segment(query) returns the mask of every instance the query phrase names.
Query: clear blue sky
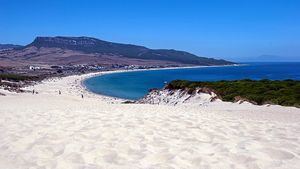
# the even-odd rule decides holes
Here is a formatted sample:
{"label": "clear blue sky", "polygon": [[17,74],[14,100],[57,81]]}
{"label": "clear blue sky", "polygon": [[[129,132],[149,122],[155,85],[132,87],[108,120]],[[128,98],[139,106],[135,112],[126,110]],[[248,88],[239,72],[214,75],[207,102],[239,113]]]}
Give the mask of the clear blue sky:
{"label": "clear blue sky", "polygon": [[28,44],[37,36],[55,36],[59,35],[72,36],[89,36],[111,41],[143,45],[152,48],[169,48],[184,50],[202,56],[241,60],[266,54],[283,56],[288,60],[300,60],[300,0],[104,0],[7,0],[0,0],[0,43]]}

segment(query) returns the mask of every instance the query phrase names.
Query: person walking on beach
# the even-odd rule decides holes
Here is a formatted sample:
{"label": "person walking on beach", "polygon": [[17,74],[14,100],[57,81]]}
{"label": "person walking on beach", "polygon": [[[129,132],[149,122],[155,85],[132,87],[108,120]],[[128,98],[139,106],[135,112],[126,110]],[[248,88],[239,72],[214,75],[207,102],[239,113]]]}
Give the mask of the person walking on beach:
{"label": "person walking on beach", "polygon": [[61,95],[61,91],[59,89],[59,95]]}
{"label": "person walking on beach", "polygon": [[82,100],[84,98],[83,94],[81,94]]}
{"label": "person walking on beach", "polygon": [[35,94],[35,90],[33,88],[32,93],[33,94]]}

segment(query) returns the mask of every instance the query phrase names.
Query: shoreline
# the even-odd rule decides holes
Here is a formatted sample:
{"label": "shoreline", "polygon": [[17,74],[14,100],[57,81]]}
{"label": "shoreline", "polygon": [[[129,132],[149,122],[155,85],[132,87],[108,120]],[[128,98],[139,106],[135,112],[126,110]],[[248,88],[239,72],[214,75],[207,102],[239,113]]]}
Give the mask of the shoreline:
{"label": "shoreline", "polygon": [[[62,77],[54,77],[47,79],[44,80],[31,86],[28,86],[21,89],[33,91],[31,90],[39,91],[39,86],[43,86],[44,83],[48,83],[50,81],[59,81],[64,79],[68,79],[68,80],[70,84],[75,86],[76,90],[71,90],[73,95],[75,95],[79,96],[82,94],[87,97],[96,99],[109,102],[108,103],[117,104],[123,103],[126,101],[138,101],[136,100],[127,99],[106,95],[92,92],[84,85],[84,81],[90,78],[111,74],[120,73],[134,72],[147,71],[166,70],[187,69],[199,68],[216,67],[226,67],[241,66],[245,66],[249,64],[234,64],[232,65],[227,65],[205,66],[197,66],[175,67],[160,68],[142,69],[120,70],[100,71],[77,75],[73,75]],[[251,103],[246,102],[244,103],[249,104],[255,107],[260,107],[277,106],[289,109],[289,108],[296,109],[300,109],[296,107],[290,106],[285,106],[269,104],[260,105],[256,105]],[[18,95],[23,93],[18,93],[2,90],[0,87],[0,93],[2,93],[8,95]],[[229,104],[239,105],[239,103],[221,101],[224,105]],[[72,83],[73,79],[76,83]],[[59,89],[55,90],[58,92]],[[70,81],[68,78],[72,79]]]}
{"label": "shoreline", "polygon": [[[200,68],[215,67],[222,67],[239,66],[244,66],[248,64],[234,64],[232,65],[225,65],[207,66],[195,66],[177,67],[173,67],[159,68],[141,69],[123,70],[104,71],[100,72],[96,72],[87,74],[84,74],[88,76],[86,76],[82,79],[80,84],[83,89],[88,91],[89,92],[93,94],[98,95],[102,97],[107,97],[112,99],[116,99],[120,101],[124,101],[128,100],[131,101],[135,101],[130,99],[125,99],[111,96],[97,93],[95,93],[91,91],[84,85],[84,81],[90,78],[94,78],[95,77],[104,75],[109,74],[120,73],[133,72],[148,71],[165,70],[169,70],[186,69]],[[90,76],[89,76],[90,74],[92,75]]]}
{"label": "shoreline", "polygon": [[[129,99],[120,98],[102,94],[92,92],[84,85],[84,81],[87,79],[92,78],[97,76],[101,76],[106,74],[121,73],[129,72],[146,71],[164,70],[187,69],[199,68],[212,67],[218,67],[237,66],[243,66],[248,64],[233,64],[231,65],[225,65],[205,66],[194,66],[174,67],[157,68],[141,69],[133,69],[127,70],[123,69],[119,70],[114,70],[104,71],[92,72],[84,74],[80,74],[64,76],[60,77],[50,77],[43,80],[39,82],[34,82],[33,85],[22,87],[19,89],[29,90],[27,89],[31,90],[35,88],[35,86],[37,86],[45,82],[50,81],[56,80],[64,78],[76,76],[80,79],[80,83],[75,85],[81,88],[82,88],[83,91],[87,91],[90,95],[94,95],[96,97],[103,97],[115,100],[122,101],[131,100]],[[20,94],[14,91],[7,91],[3,89],[0,88],[1,94],[5,94],[9,95],[14,94]]]}
{"label": "shoreline", "polygon": [[[120,70],[101,72],[97,72],[90,76],[85,76],[85,78],[83,78],[80,84],[83,89],[96,96],[102,97],[103,98],[107,98],[113,100],[114,100],[118,103],[122,103],[126,101],[132,101],[134,102],[139,100],[126,99],[112,96],[111,96],[99,93],[95,93],[91,91],[84,85],[84,81],[90,78],[109,74],[133,72],[151,71],[162,70],[167,70],[186,69],[200,68],[213,67],[223,67],[242,66],[246,66],[249,64],[235,64],[234,65],[230,65],[210,66],[201,66],[181,67],[173,67],[163,68],[143,69],[124,70]],[[289,106],[285,106],[274,104],[264,104],[260,105],[254,104],[251,103],[246,101],[241,101],[243,102],[251,105],[257,107],[279,106],[285,108],[300,109],[299,107]],[[233,102],[225,101],[221,100],[222,104],[223,103],[225,107],[227,103],[228,104],[233,104],[238,105],[242,103],[238,102]]]}

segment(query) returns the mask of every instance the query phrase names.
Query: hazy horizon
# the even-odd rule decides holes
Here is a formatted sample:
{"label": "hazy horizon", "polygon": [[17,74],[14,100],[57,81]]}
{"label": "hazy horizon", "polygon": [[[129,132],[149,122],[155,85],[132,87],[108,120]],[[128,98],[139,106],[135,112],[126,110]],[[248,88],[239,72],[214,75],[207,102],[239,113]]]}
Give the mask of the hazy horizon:
{"label": "hazy horizon", "polygon": [[13,0],[2,0],[0,8],[0,43],[7,43],[25,45],[31,43],[36,36],[87,36],[113,42],[134,44],[156,49],[173,49],[185,51],[201,56],[218,58],[241,62],[246,61],[268,60],[277,61],[300,61],[300,24],[298,20],[300,13],[298,9],[300,3],[292,0],[279,0],[275,1],[267,0],[254,0],[250,2],[233,0],[198,1],[194,0],[185,1],[175,0],[171,2],[160,0],[149,1],[143,0],[133,0],[125,3],[121,0],[103,1],[82,1],[78,0],[72,1],[37,1],[33,0],[28,2]]}

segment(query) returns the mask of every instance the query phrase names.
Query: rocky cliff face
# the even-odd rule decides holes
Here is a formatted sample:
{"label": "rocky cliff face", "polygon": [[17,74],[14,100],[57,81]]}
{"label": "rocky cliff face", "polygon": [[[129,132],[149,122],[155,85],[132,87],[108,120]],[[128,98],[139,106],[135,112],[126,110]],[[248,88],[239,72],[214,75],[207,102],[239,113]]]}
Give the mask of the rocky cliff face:
{"label": "rocky cliff face", "polygon": [[212,102],[219,102],[221,101],[215,93],[210,90],[206,88],[198,88],[194,91],[182,90],[184,89],[170,90],[165,88],[161,90],[156,90],[156,89],[151,91],[143,98],[136,102],[138,103],[145,104],[143,103],[149,104],[170,105],[206,105]]}
{"label": "rocky cliff face", "polygon": [[38,37],[28,46],[45,47],[58,47],[77,46],[91,46],[96,45],[97,40],[93,38],[83,37],[71,37],[67,38],[63,37]]}

